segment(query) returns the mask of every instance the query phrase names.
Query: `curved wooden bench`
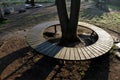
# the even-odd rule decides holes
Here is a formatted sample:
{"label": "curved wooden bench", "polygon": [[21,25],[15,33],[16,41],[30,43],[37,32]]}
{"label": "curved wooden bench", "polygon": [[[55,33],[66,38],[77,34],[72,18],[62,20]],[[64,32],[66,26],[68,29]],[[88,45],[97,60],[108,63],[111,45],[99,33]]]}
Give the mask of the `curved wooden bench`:
{"label": "curved wooden bench", "polygon": [[111,36],[105,31],[102,29],[90,24],[82,22],[78,22],[78,25],[88,28],[94,31],[95,31],[98,36],[98,40],[93,44],[92,45],[80,48],[79,47],[75,48],[69,47],[62,47],[49,42],[43,37],[43,33],[45,29],[53,25],[58,25],[59,23],[59,21],[50,21],[52,22],[47,22],[40,24],[36,26],[28,32],[27,36],[27,40],[30,46],[34,49],[40,53],[41,53],[48,56],[60,59],[69,60],[84,60],[94,58],[102,55],[109,51],[112,48],[113,44],[113,40]]}

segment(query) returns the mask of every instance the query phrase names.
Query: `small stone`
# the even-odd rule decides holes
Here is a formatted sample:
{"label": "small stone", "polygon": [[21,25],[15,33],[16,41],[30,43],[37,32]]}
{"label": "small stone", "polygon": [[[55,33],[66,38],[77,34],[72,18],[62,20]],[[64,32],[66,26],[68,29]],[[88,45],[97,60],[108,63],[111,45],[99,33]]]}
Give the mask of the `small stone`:
{"label": "small stone", "polygon": [[35,63],[39,61],[41,59],[38,57],[34,58],[33,60]]}
{"label": "small stone", "polygon": [[119,43],[120,41],[118,38],[119,37],[113,36],[112,37],[115,43]]}
{"label": "small stone", "polygon": [[115,45],[119,50],[120,48],[120,42],[118,43],[116,43]]}
{"label": "small stone", "polygon": [[0,48],[3,44],[4,43],[0,41]]}
{"label": "small stone", "polygon": [[115,54],[120,60],[120,52],[116,51]]}

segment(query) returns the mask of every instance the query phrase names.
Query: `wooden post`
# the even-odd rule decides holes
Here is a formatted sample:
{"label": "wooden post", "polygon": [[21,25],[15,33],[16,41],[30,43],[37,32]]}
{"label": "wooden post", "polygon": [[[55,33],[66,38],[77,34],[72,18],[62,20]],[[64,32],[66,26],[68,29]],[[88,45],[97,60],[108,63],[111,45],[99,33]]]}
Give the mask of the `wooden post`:
{"label": "wooden post", "polygon": [[0,19],[4,19],[4,12],[2,7],[0,7]]}
{"label": "wooden post", "polygon": [[55,24],[54,26],[55,34],[57,33],[57,29]]}

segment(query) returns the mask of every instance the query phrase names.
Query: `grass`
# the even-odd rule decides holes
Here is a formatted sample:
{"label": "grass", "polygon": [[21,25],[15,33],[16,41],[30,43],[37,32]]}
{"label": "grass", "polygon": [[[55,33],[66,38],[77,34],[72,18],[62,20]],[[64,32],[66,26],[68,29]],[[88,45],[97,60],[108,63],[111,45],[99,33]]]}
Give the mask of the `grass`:
{"label": "grass", "polygon": [[0,24],[6,24],[11,22],[11,20],[5,19],[1,19],[0,17]]}
{"label": "grass", "polygon": [[80,20],[83,21],[90,23],[91,23],[100,27],[109,28],[109,29],[113,29],[118,32],[120,32],[120,26],[119,28],[120,22],[120,12],[113,11],[109,12],[100,11],[102,12],[100,14],[99,10],[91,9],[85,9],[87,10],[82,10],[80,13]]}

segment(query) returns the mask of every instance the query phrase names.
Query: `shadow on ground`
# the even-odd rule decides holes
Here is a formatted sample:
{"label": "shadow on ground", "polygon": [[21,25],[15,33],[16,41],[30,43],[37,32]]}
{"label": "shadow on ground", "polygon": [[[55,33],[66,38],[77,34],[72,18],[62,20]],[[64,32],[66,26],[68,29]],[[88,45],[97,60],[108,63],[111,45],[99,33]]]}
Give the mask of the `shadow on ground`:
{"label": "shadow on ground", "polygon": [[109,59],[110,61],[109,57],[110,55],[111,54],[107,53],[106,54],[102,56],[91,60],[91,63],[89,68],[86,73],[86,74],[83,78],[82,80],[108,80],[109,70],[109,65],[110,67],[109,62],[110,62]]}
{"label": "shadow on ground", "polygon": [[58,65],[58,61],[55,59],[48,57],[44,56],[46,57],[44,57],[41,59],[29,69],[22,74],[21,76],[16,78],[15,80],[45,80],[50,73],[54,68],[56,65],[57,63]]}
{"label": "shadow on ground", "polygon": [[3,72],[6,67],[17,59],[25,56],[27,52],[31,50],[31,48],[30,47],[26,47],[24,48],[23,48],[19,50],[9,54],[9,55],[6,56],[1,58],[0,61],[0,65],[3,65],[1,66],[0,67],[0,74]]}
{"label": "shadow on ground", "polygon": [[[52,71],[52,76],[48,79],[53,80],[54,80],[56,76],[59,72],[63,65],[60,65],[60,64],[59,60],[45,56],[43,57],[35,63],[28,69],[23,72],[22,73],[20,76],[15,78],[15,80],[45,80],[51,73]],[[91,60],[91,63],[89,68],[86,72],[84,78],[83,76],[82,80],[108,80],[109,70],[109,59],[110,61],[109,56],[110,56],[108,53],[102,56]],[[26,52],[30,51],[31,48],[28,47],[21,49],[11,54],[6,56],[1,59],[3,61],[0,64],[1,65],[3,66],[0,66],[0,72],[1,74],[3,70],[11,63],[17,59],[21,57],[24,57]],[[9,75],[5,78],[2,80],[6,80],[16,72],[18,70],[13,71],[10,75]],[[59,68],[55,70],[55,66],[58,65],[59,65]],[[21,67],[25,67],[23,66],[27,64],[23,64],[20,68],[18,68],[19,71]],[[28,61],[32,59],[30,57],[30,59]],[[53,72],[54,70],[55,72],[55,73]],[[64,75],[63,73],[62,75]],[[17,57],[14,57],[15,56]]]}

